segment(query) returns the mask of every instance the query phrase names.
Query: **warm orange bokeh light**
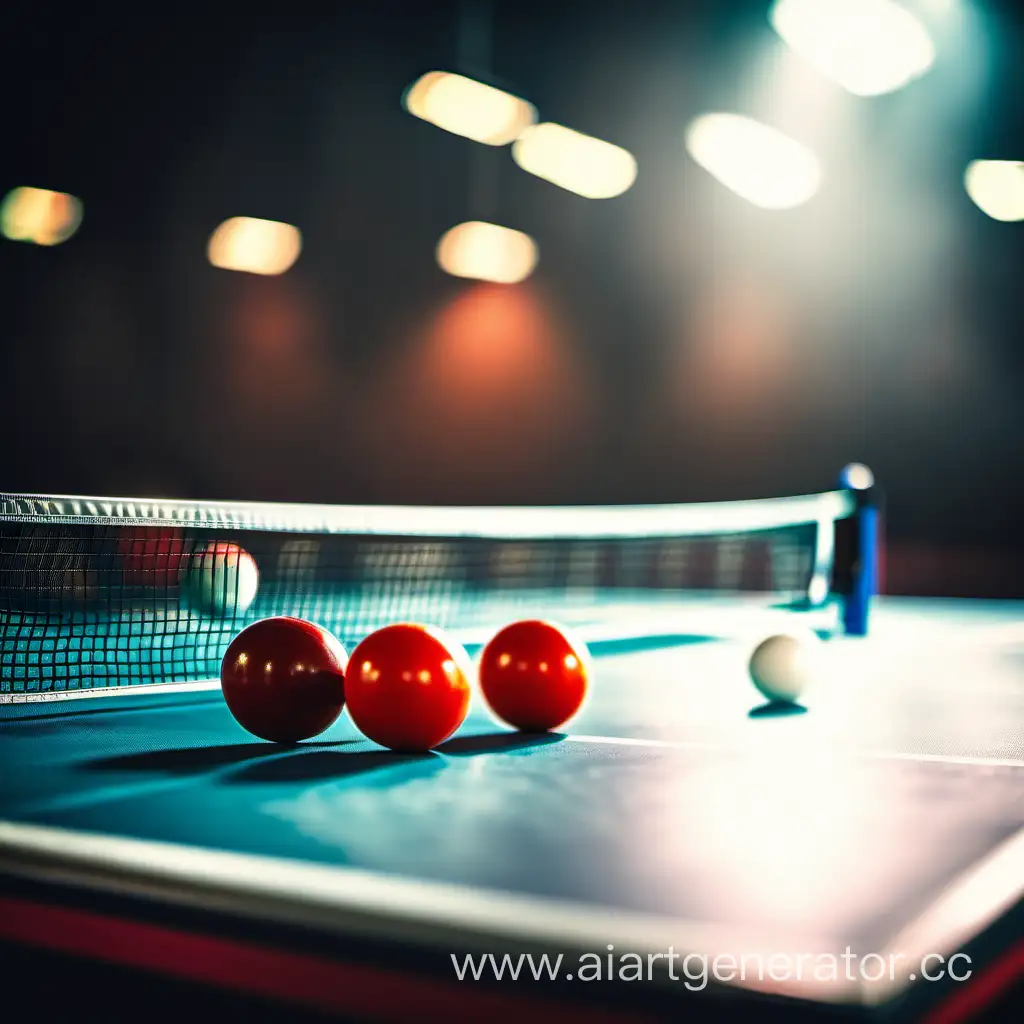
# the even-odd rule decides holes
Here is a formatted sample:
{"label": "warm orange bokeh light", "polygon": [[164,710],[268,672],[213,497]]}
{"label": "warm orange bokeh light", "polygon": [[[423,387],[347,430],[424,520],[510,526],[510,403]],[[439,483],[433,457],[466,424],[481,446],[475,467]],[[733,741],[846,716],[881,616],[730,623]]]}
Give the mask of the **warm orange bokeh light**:
{"label": "warm orange bokeh light", "polygon": [[247,217],[234,217],[222,222],[210,237],[207,250],[211,264],[222,269],[261,275],[276,276],[288,270],[297,260],[302,248],[301,234],[295,226],[279,222]]}
{"label": "warm orange bokeh light", "polygon": [[742,279],[723,283],[707,292],[694,312],[689,314],[686,329],[692,339],[692,348],[687,354],[685,374],[698,383],[709,412],[718,410],[727,415],[741,418],[746,414],[754,414],[770,400],[777,400],[779,389],[793,372],[792,325],[786,308],[772,289],[755,281]]}
{"label": "warm orange bokeh light", "polygon": [[513,144],[513,157],[518,165],[526,171],[576,194],[592,199],[617,197],[630,188],[637,177],[637,163],[632,154],[618,146],[554,123],[545,123],[528,127]]}
{"label": "warm orange bokeh light", "polygon": [[230,365],[220,383],[226,397],[238,404],[240,415],[287,416],[304,415],[312,404],[329,401],[330,374],[324,346],[323,332],[312,297],[305,288],[285,278],[241,278],[224,308],[222,336],[227,345],[223,353]]}
{"label": "warm orange bokeh light", "polygon": [[447,72],[433,71],[424,75],[411,86],[403,98],[403,104],[408,112],[449,132],[492,146],[505,145],[515,140],[536,118],[536,111],[531,104],[504,91],[467,77]]}
{"label": "warm orange bokeh light", "polygon": [[65,193],[30,187],[18,187],[8,193],[0,203],[0,234],[14,241],[29,242],[43,246],[54,246],[67,240],[75,234],[82,220],[82,202],[77,198]]}
{"label": "warm orange bokeh light", "polygon": [[525,280],[534,270],[538,257],[536,242],[526,234],[490,223],[475,221],[460,224],[449,230],[439,242],[436,253],[440,267],[453,276],[496,283],[514,284]]}
{"label": "warm orange bokeh light", "polygon": [[551,387],[551,373],[557,369],[554,332],[541,307],[526,290],[503,289],[487,286],[467,291],[440,313],[431,328],[424,369],[440,383],[446,381],[465,389],[465,400],[474,404],[492,399],[496,390],[507,391],[528,383]]}
{"label": "warm orange bokeh light", "polygon": [[334,451],[333,430],[345,434],[347,405],[340,397],[339,363],[332,355],[327,323],[314,294],[301,279],[291,275],[277,277],[234,275],[224,281],[216,308],[209,310],[203,333],[203,344],[191,366],[180,400],[191,409],[188,425],[207,472],[229,489],[241,493],[256,476],[274,481],[267,500],[275,500],[301,486],[325,451]]}
{"label": "warm orange bokeh light", "polygon": [[567,345],[565,333],[540,298],[527,287],[484,284],[469,287],[444,309],[390,362],[367,413],[370,442],[385,445],[390,465],[397,461],[413,475],[438,473],[457,485],[523,480],[525,475],[550,473],[551,462],[580,427],[588,387]]}

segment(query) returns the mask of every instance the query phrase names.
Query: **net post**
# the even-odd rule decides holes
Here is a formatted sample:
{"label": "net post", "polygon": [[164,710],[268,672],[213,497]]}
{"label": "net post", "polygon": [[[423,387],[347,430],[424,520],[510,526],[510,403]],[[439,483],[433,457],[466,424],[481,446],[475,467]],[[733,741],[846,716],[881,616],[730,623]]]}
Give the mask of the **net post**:
{"label": "net post", "polygon": [[851,519],[851,542],[847,556],[848,564],[844,567],[845,585],[841,590],[841,618],[844,633],[849,636],[867,636],[872,601],[879,593],[882,498],[873,476],[866,466],[854,464],[845,468],[840,478],[840,485],[851,492],[855,503],[855,510]]}

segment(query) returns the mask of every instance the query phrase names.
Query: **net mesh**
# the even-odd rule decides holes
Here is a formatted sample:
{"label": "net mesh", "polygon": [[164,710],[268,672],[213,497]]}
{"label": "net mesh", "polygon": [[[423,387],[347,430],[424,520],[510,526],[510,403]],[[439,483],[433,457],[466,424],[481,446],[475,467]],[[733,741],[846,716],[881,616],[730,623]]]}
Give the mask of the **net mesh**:
{"label": "net mesh", "polygon": [[[595,508],[576,513],[579,538],[554,530],[550,537],[510,510],[451,511],[451,529],[445,532],[438,510],[389,510],[391,527],[405,521],[406,531],[367,533],[361,513],[332,521],[310,516],[311,507],[273,508],[274,529],[252,527],[254,506],[222,507],[213,518],[184,505],[123,515],[125,508],[86,509],[43,499],[0,496],[0,694],[27,694],[213,679],[230,640],[249,622],[274,615],[294,615],[325,626],[350,648],[374,629],[394,621],[420,621],[452,631],[465,642],[518,616],[556,617],[572,625],[625,622],[625,608],[649,628],[656,629],[657,611],[687,593],[758,593],[784,600],[805,600],[813,577],[821,572],[822,534],[834,527],[818,505],[803,509],[798,521],[786,523],[772,504],[767,526],[758,527],[757,510],[747,508],[747,528],[714,534],[706,526],[689,535],[684,514],[674,535],[659,521],[657,535],[628,533],[631,518],[615,511],[614,530]],[[525,522],[521,535],[503,536],[509,522]],[[642,528],[642,513],[631,521]]]}

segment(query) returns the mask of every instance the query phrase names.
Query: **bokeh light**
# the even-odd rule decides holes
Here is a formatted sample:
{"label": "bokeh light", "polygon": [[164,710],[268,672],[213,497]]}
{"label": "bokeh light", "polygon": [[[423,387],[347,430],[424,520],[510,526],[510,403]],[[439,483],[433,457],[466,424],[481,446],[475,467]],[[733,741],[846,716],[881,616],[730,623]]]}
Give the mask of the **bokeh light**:
{"label": "bokeh light", "polygon": [[820,187],[822,175],[819,159],[809,148],[773,128],[745,116],[725,113],[712,113],[696,118],[686,132],[686,147],[695,161],[728,188],[755,205],[768,209],[784,209],[799,206],[813,197]]}
{"label": "bokeh light", "polygon": [[409,88],[403,98],[403,105],[409,113],[451,133],[491,146],[502,146],[511,142],[536,120],[536,111],[532,105],[518,97],[467,77],[447,72],[433,71],[424,75]]}
{"label": "bokeh light", "polygon": [[537,244],[526,234],[486,222],[474,221],[456,225],[442,237],[437,247],[437,261],[442,269],[454,276],[503,284],[517,283],[524,280],[534,271],[538,258]]}
{"label": "bokeh light", "polygon": [[814,575],[808,586],[807,595],[807,599],[810,604],[816,606],[823,604],[827,600],[829,593],[829,583],[827,578],[822,575]]}
{"label": "bokeh light", "polygon": [[585,367],[574,357],[570,330],[546,299],[527,284],[509,286],[473,282],[423,322],[384,360],[376,385],[362,394],[360,418],[374,426],[362,435],[368,466],[379,461],[400,478],[408,493],[440,493],[444,503],[475,502],[485,495],[501,496],[524,486],[551,488],[553,477],[566,471],[570,448],[585,435],[591,384]]}
{"label": "bokeh light", "polygon": [[855,490],[868,490],[874,485],[874,475],[868,466],[858,463],[851,463],[846,466],[841,475],[842,486]]}
{"label": "bokeh light", "polygon": [[285,500],[333,454],[337,436],[346,435],[353,401],[338,398],[353,391],[343,362],[336,360],[331,348],[339,339],[331,333],[329,317],[314,286],[300,274],[271,276],[230,274],[211,295],[211,302],[195,312],[190,325],[199,342],[179,371],[180,387],[190,395],[190,414],[181,425],[181,434],[189,440],[202,471],[236,493],[244,493],[248,481],[262,477],[266,500]]}
{"label": "bokeh light", "polygon": [[244,217],[237,217],[224,221],[212,234],[208,247],[208,256],[212,265],[224,269],[270,276],[282,274],[294,264],[301,251],[301,234],[294,226],[280,222]]}
{"label": "bokeh light", "polygon": [[872,96],[895,91],[926,73],[935,61],[934,45],[925,27],[907,9],[889,0],[777,0],[770,12],[770,24],[784,41],[820,72],[857,96]]}
{"label": "bokeh light", "polygon": [[1011,222],[1024,220],[1024,162],[997,160],[974,160],[967,166],[964,177],[965,188],[972,201],[988,216],[998,221]]}
{"label": "bokeh light", "polygon": [[52,246],[68,240],[77,230],[82,220],[82,203],[75,197],[64,193],[30,187],[18,187],[8,193],[0,206],[0,232],[10,240],[26,242],[44,246]]}
{"label": "bokeh light", "polygon": [[567,190],[588,198],[610,198],[621,194],[631,187],[637,176],[637,162],[630,152],[617,146],[557,124],[543,123],[526,129],[513,145],[513,158],[522,169]]}
{"label": "bokeh light", "polygon": [[787,300],[766,280],[734,274],[709,284],[695,302],[686,304],[684,335],[693,339],[690,345],[680,347],[678,358],[685,381],[700,380],[704,385],[698,408],[708,423],[731,418],[737,427],[748,418],[755,420],[775,404],[783,400],[796,368],[795,318]]}

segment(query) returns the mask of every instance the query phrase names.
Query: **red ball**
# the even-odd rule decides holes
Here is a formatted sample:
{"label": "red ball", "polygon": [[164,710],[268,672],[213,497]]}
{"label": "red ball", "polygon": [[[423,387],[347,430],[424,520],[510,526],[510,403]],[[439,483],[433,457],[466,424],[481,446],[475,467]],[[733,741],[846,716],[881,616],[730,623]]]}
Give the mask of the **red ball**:
{"label": "red ball", "polygon": [[187,557],[184,533],[181,529],[138,527],[126,527],[119,531],[117,542],[117,551],[121,558],[124,585],[130,588],[150,588],[157,591],[167,590],[177,583],[183,565]]}
{"label": "red ball", "polygon": [[423,752],[432,749],[451,736],[465,720],[469,710],[471,663],[463,647],[439,630],[402,622],[384,627],[367,636],[352,652],[346,684],[346,697],[350,716],[357,727],[372,741],[396,751]]}
{"label": "red ball", "polygon": [[588,692],[590,672],[588,651],[583,643],[571,639],[567,633],[554,624],[538,620],[523,620],[504,627],[487,644],[480,655],[479,668],[480,686],[484,697],[493,712],[506,723],[522,731],[543,732],[559,728],[579,711]]}
{"label": "red ball", "polygon": [[275,617],[258,621],[243,629],[231,642],[222,660],[221,675],[222,691],[229,710],[241,726],[256,737],[280,743],[293,743],[318,735],[335,722],[345,705],[345,674],[348,658],[343,646],[326,630],[310,622],[291,617]]}

